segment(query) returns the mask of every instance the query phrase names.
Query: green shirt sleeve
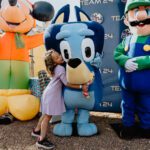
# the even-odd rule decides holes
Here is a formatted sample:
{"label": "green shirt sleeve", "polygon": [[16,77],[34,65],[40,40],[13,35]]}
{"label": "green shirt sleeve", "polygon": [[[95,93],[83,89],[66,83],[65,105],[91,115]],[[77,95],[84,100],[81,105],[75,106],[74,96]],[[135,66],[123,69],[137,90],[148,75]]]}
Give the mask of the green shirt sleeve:
{"label": "green shirt sleeve", "polygon": [[[118,64],[119,65],[122,67],[124,67],[127,60],[132,58],[126,55],[125,54],[125,49],[124,51],[125,47],[125,38],[117,47],[114,52],[114,59]],[[146,55],[148,56],[143,56],[135,57],[133,57],[137,59],[134,61],[134,62],[138,64],[138,69],[136,70],[139,70],[150,69],[150,56]]]}
{"label": "green shirt sleeve", "polygon": [[136,70],[150,69],[150,56],[147,55],[147,56],[134,57],[137,59],[135,61],[138,65],[138,69]]}
{"label": "green shirt sleeve", "polygon": [[122,43],[120,43],[117,47],[114,52],[114,59],[117,63],[119,65],[122,67],[124,67],[127,60],[131,58],[130,57],[126,55],[125,54],[125,49],[124,51],[125,45],[125,40],[123,40]]}

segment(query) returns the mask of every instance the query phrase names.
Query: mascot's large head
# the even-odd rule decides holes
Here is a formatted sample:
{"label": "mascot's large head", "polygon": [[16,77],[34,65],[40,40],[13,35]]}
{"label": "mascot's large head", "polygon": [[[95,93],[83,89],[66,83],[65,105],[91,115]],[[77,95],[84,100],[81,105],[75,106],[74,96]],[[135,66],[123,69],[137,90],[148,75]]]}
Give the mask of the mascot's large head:
{"label": "mascot's large head", "polygon": [[126,16],[125,23],[130,29],[131,33],[135,35],[142,35],[140,36],[150,35],[150,0],[128,0],[126,4],[125,11]]}
{"label": "mascot's large head", "polygon": [[30,31],[34,26],[35,28],[35,19],[42,21],[46,21],[50,20],[53,16],[54,12],[53,8],[49,3],[41,1],[34,4],[32,4],[27,0],[0,0],[0,29],[6,32],[11,32],[26,33]]}
{"label": "mascot's large head", "polygon": [[67,5],[60,9],[59,11],[49,27],[46,31],[45,34],[45,41],[46,49],[48,50],[52,48],[56,50],[61,53],[64,59],[67,64],[67,76],[70,81],[69,82],[76,84],[80,84],[87,81],[89,79],[85,79],[88,75],[90,78],[90,74],[87,69],[87,68],[91,71],[93,71],[93,67],[91,67],[91,63],[94,59],[95,57],[100,55],[102,52],[103,45],[104,39],[104,32],[103,28],[99,23],[92,21],[90,21],[90,19],[80,8],[76,7],[75,8],[77,21],[75,22],[68,22],[69,18],[69,5]]}

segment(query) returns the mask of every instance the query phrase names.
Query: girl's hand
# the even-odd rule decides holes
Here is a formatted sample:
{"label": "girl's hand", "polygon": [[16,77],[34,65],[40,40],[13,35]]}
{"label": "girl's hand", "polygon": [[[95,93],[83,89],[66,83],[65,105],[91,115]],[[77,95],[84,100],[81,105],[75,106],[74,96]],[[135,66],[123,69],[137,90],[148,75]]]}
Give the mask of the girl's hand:
{"label": "girl's hand", "polygon": [[85,84],[90,85],[92,84],[94,80],[90,80]]}
{"label": "girl's hand", "polygon": [[82,92],[83,94],[87,99],[91,97],[90,96],[88,90],[88,85],[87,84],[83,84],[82,87]]}
{"label": "girl's hand", "polygon": [[82,90],[83,92],[87,92],[88,91],[88,87],[87,84],[83,84],[82,86]]}

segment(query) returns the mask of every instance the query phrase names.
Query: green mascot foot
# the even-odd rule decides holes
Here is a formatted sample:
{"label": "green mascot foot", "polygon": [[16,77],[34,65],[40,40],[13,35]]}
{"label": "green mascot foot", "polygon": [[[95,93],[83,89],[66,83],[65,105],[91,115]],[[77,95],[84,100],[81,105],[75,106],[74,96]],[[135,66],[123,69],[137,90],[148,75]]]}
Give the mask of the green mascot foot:
{"label": "green mascot foot", "polygon": [[54,130],[53,128],[53,133],[58,136],[71,136],[72,134],[72,124],[58,123],[60,124],[55,125]]}
{"label": "green mascot foot", "polygon": [[78,126],[78,135],[83,136],[91,136],[96,134],[97,132],[97,128],[95,124],[93,123],[85,123],[81,124],[78,124],[77,128]]}

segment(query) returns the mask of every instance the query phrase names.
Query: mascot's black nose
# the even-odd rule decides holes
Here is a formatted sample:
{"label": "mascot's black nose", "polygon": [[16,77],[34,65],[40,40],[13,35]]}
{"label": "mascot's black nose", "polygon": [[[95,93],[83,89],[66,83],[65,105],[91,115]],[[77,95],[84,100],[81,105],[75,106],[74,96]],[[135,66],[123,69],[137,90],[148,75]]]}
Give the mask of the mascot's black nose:
{"label": "mascot's black nose", "polygon": [[17,0],[9,0],[10,7],[11,6],[15,6],[17,4]]}
{"label": "mascot's black nose", "polygon": [[74,68],[78,67],[81,63],[81,60],[78,58],[72,58],[74,59],[69,59],[68,64],[70,67]]}

